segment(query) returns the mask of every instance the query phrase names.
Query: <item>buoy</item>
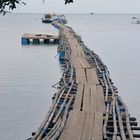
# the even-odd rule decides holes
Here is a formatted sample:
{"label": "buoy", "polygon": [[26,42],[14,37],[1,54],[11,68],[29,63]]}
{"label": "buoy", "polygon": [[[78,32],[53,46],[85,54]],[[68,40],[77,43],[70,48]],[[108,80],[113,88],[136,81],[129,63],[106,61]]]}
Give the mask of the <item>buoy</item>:
{"label": "buoy", "polygon": [[26,38],[22,38],[21,40],[21,44],[24,45],[28,45],[30,42],[30,40]]}

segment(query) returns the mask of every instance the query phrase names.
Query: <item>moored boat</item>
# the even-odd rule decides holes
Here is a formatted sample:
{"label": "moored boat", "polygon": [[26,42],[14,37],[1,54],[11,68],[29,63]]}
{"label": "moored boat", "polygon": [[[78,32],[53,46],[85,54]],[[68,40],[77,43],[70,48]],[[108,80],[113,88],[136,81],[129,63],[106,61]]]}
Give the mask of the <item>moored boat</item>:
{"label": "moored boat", "polygon": [[67,22],[67,21],[64,15],[48,14],[45,14],[43,18],[41,18],[42,22],[45,23],[51,23],[55,21],[60,22],[58,23],[66,24]]}
{"label": "moored boat", "polygon": [[53,22],[52,16],[54,15],[49,14],[45,14],[43,19],[42,17],[41,19],[43,23],[49,23]]}

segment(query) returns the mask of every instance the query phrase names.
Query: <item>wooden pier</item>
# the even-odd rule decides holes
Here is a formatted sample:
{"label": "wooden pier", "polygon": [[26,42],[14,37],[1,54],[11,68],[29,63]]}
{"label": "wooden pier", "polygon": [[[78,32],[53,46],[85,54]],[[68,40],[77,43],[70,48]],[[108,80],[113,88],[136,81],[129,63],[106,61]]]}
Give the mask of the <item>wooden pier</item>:
{"label": "wooden pier", "polygon": [[140,130],[140,127],[137,126],[136,118],[130,116],[128,109],[122,99],[118,94],[117,88],[114,86],[109,74],[109,72],[106,66],[102,61],[99,56],[85,46],[83,42],[80,37],[76,35],[72,28],[56,23],[57,29],[59,26],[60,34],[60,43],[59,47],[65,52],[65,58],[63,66],[64,68],[64,72],[60,81],[58,84],[58,92],[54,94],[52,104],[44,120],[36,132],[34,132],[32,137],[29,139],[34,140],[133,140],[136,138],[140,138],[139,134],[134,132]]}
{"label": "wooden pier", "polygon": [[31,43],[32,42],[34,44],[38,44],[42,43],[47,44],[51,43],[52,44],[58,44],[60,39],[58,35],[53,35],[39,34],[33,34],[25,33],[22,37],[21,41],[22,45],[27,45]]}

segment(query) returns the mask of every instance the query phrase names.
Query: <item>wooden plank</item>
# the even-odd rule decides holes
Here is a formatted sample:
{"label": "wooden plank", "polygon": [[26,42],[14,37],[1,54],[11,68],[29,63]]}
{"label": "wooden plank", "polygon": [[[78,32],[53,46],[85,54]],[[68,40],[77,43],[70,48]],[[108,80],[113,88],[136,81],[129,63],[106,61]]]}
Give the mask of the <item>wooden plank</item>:
{"label": "wooden plank", "polygon": [[78,56],[77,51],[78,50],[75,50],[71,52],[71,61],[74,62],[75,61],[77,56]]}
{"label": "wooden plank", "polygon": [[96,111],[99,112],[105,112],[105,104],[104,99],[103,90],[101,85],[97,85],[96,88],[97,91],[95,92],[97,92],[96,97],[96,103],[97,101],[96,106],[97,104]]}
{"label": "wooden plank", "polygon": [[97,76],[96,69],[94,68],[90,69],[88,69],[86,70],[88,82],[89,83],[93,85],[99,84],[99,82]]}
{"label": "wooden plank", "polygon": [[24,33],[22,37],[24,38],[31,39],[59,39],[59,36],[58,35],[54,35],[40,34],[35,34],[25,33],[25,35]]}
{"label": "wooden plank", "polygon": [[77,49],[77,44],[75,42],[71,41],[69,41],[70,47],[71,48],[71,52],[78,52]]}
{"label": "wooden plank", "polygon": [[94,121],[95,117],[94,119],[94,112],[86,112],[85,124],[84,125],[83,132],[81,138],[81,140],[92,140],[93,135]]}
{"label": "wooden plank", "polygon": [[93,139],[96,140],[102,140],[103,138],[103,113],[101,112],[95,112],[95,119],[93,133]]}
{"label": "wooden plank", "polygon": [[82,69],[82,66],[79,62],[76,57],[72,57],[71,60],[73,64],[76,69],[77,72],[79,70],[77,69]]}
{"label": "wooden plank", "polygon": [[[71,50],[71,59],[76,69],[76,81],[78,84],[77,95],[76,93],[75,102],[73,107],[73,111],[70,112],[69,116],[63,131],[59,139],[60,140],[102,140],[103,138],[103,112],[105,111],[104,98],[102,88],[99,84],[99,82],[97,76],[96,69],[91,67],[87,61],[85,57],[85,54],[76,38],[74,38],[73,34],[71,34],[69,29],[65,28],[64,30],[69,42]],[[83,97],[83,109],[84,110],[80,111],[82,99]]]}
{"label": "wooden plank", "polygon": [[91,112],[95,112],[97,104],[96,106],[96,96],[97,92],[96,89],[96,85],[90,85],[90,93],[91,91],[90,96],[91,96],[90,101],[90,106],[91,110],[90,108]]}
{"label": "wooden plank", "polygon": [[91,104],[90,99],[91,101],[90,94],[90,86],[87,85],[89,84],[85,84],[84,92],[83,96],[84,94],[83,99],[83,111],[88,111],[89,113],[90,109],[90,102]]}
{"label": "wooden plank", "polygon": [[76,48],[78,53],[78,57],[84,57],[85,55],[80,45],[79,44],[79,43],[75,37],[74,38],[73,34],[72,34],[68,31],[70,30],[64,29],[64,31],[67,36],[68,40],[70,44],[71,50],[74,51],[72,50]]}
{"label": "wooden plank", "polygon": [[85,54],[83,50],[80,45],[77,45],[78,57],[80,58],[84,58],[85,56]]}
{"label": "wooden plank", "polygon": [[71,61],[74,67],[77,68],[78,67],[76,57],[75,56],[71,56]]}
{"label": "wooden plank", "polygon": [[78,58],[79,63],[81,64],[83,68],[90,69],[91,67],[88,62],[84,59],[82,58]]}
{"label": "wooden plank", "polygon": [[85,74],[85,70],[83,69],[76,69],[76,80],[78,84],[83,84],[87,83],[86,75]]}
{"label": "wooden plank", "polygon": [[74,110],[80,111],[81,106],[81,102],[82,98],[83,90],[84,85],[82,84],[78,84],[77,92],[76,95],[74,104],[73,109]]}
{"label": "wooden plank", "polygon": [[71,111],[65,126],[63,131],[59,139],[60,140],[81,140],[81,136],[83,132],[83,128],[85,123],[85,112],[77,111]]}

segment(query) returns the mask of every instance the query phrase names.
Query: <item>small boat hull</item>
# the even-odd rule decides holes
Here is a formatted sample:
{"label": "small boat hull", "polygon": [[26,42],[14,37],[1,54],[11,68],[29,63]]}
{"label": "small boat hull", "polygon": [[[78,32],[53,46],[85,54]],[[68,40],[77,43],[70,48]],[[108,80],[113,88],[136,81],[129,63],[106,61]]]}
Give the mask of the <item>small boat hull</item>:
{"label": "small boat hull", "polygon": [[52,23],[52,20],[50,19],[42,19],[42,23]]}

